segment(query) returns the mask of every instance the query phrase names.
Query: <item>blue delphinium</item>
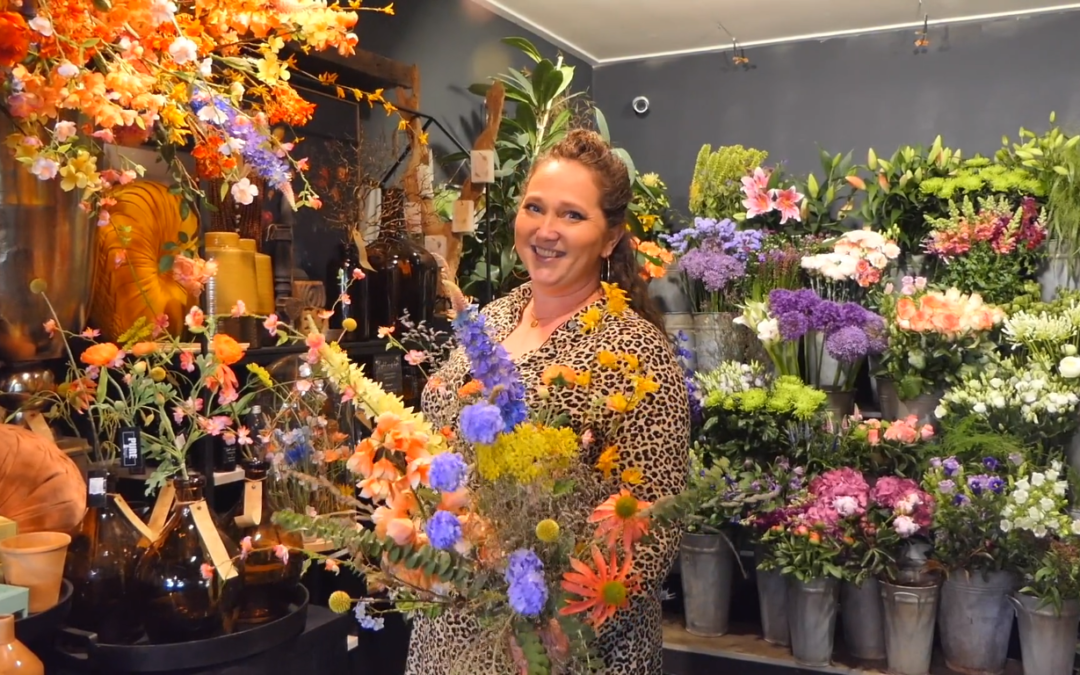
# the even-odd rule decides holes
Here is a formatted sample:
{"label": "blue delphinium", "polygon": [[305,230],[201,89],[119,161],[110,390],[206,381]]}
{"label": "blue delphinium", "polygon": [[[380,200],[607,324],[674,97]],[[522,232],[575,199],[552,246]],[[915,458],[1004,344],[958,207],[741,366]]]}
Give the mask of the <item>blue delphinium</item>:
{"label": "blue delphinium", "polygon": [[463,485],[468,467],[459,453],[448,453],[438,454],[432,459],[429,469],[429,483],[432,488],[441,492],[455,492]]}
{"label": "blue delphinium", "polygon": [[495,442],[497,435],[505,430],[504,418],[500,409],[496,406],[485,401],[469,405],[462,409],[460,417],[460,429],[465,440],[470,443],[489,445]]}
{"label": "blue delphinium", "polygon": [[543,573],[543,563],[532,550],[520,549],[511,553],[505,574],[505,578],[509,585],[507,594],[509,603],[514,611],[524,616],[537,616],[542,612],[548,598],[548,592]]}
{"label": "blue delphinium", "polygon": [[461,523],[455,515],[447,511],[439,510],[427,522],[425,531],[432,546],[437,549],[448,550],[460,541],[462,534]]}
{"label": "blue delphinium", "polygon": [[[283,190],[291,190],[291,174],[288,162],[271,147],[269,136],[258,129],[248,118],[242,116],[225,97],[199,90],[192,98],[191,103],[192,110],[204,121],[223,130],[229,138],[240,141],[238,152],[246,164],[273,186]],[[233,150],[223,150],[214,148],[227,154]],[[209,107],[210,111],[204,110]]]}
{"label": "blue delphinium", "polygon": [[504,347],[495,341],[485,330],[485,317],[478,313],[475,306],[470,306],[455,315],[453,323],[456,335],[470,361],[472,376],[481,383],[483,397],[499,408],[504,425],[504,430],[508,432],[526,420],[528,413],[524,398],[525,390],[518,370]]}

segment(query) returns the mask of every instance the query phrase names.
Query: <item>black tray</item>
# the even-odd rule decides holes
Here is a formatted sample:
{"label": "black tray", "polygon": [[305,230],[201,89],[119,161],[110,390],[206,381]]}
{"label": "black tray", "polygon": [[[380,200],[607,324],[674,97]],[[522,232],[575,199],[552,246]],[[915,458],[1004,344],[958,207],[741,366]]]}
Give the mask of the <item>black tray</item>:
{"label": "black tray", "polygon": [[71,628],[64,629],[56,649],[57,656],[67,667],[84,672],[136,673],[176,672],[211,667],[246,658],[277,646],[300,635],[306,626],[309,596],[305,586],[297,585],[287,615],[273,621],[244,628],[234,633],[196,641],[166,644],[151,644],[117,645],[98,643],[96,634]]}
{"label": "black tray", "polygon": [[60,630],[70,611],[73,594],[73,585],[68,580],[63,579],[58,602],[55,606],[43,612],[31,614],[15,621],[15,628],[16,638],[24,644],[31,645],[49,638]]}

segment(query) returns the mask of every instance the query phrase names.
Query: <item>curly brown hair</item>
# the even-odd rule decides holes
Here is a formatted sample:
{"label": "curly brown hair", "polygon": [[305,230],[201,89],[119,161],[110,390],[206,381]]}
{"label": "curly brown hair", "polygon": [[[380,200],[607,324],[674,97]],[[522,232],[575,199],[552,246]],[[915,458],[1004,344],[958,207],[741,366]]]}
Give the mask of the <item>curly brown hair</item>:
{"label": "curly brown hair", "polygon": [[608,227],[619,230],[620,236],[608,260],[609,278],[605,280],[627,291],[631,307],[642,317],[663,331],[664,323],[662,314],[650,297],[627,229],[628,213],[633,194],[628,168],[598,133],[585,129],[573,129],[565,137],[542,154],[532,166],[529,179],[539,166],[549,160],[570,160],[578,162],[592,171],[600,192],[601,208]]}

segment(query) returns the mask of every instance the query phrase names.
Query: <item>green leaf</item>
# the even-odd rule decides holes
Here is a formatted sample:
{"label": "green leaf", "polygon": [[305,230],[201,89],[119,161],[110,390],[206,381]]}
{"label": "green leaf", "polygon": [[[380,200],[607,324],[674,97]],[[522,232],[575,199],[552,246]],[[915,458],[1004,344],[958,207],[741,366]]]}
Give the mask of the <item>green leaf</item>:
{"label": "green leaf", "polygon": [[469,92],[485,98],[492,85],[489,83],[476,83],[471,85],[467,89]]}
{"label": "green leaf", "polygon": [[571,493],[574,488],[575,481],[568,479],[560,479],[556,481],[552,490],[552,495],[555,497],[560,497]]}
{"label": "green leaf", "polygon": [[[605,117],[599,107],[594,107],[595,120],[598,132],[605,142],[610,143],[611,139],[608,125]],[[1079,136],[1075,138],[1080,138]]]}
{"label": "green leaf", "polygon": [[159,261],[159,273],[163,274],[168,273],[172,269],[174,262],[175,255],[169,254],[161,257]]}
{"label": "green leaf", "polygon": [[631,182],[636,174],[636,170],[632,159],[627,151],[622,148],[613,148],[612,150],[624,163],[627,167]]}
{"label": "green leaf", "polygon": [[509,37],[501,39],[503,43],[516,48],[531,58],[535,62],[539,63],[543,58],[536,47],[527,39],[522,37]]}
{"label": "green leaf", "polygon": [[536,65],[531,74],[531,80],[534,98],[539,108],[549,109],[553,99],[553,95],[555,88],[561,80],[561,75],[557,82],[553,76],[555,69],[554,64],[547,60],[542,60]]}
{"label": "green leaf", "polygon": [[[189,204],[186,199],[180,201],[179,209],[180,215],[182,220],[186,220],[190,217],[191,213],[191,209]],[[182,237],[182,241],[186,242],[187,233],[181,232],[180,235]]]}

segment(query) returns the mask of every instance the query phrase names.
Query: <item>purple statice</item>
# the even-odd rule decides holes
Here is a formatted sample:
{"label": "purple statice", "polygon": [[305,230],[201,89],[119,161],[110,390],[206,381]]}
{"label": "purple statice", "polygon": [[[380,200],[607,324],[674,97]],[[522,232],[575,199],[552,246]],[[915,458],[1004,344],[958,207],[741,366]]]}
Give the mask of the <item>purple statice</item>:
{"label": "purple statice", "polygon": [[866,334],[861,328],[854,326],[847,326],[834,331],[826,336],[825,348],[829,355],[841,363],[850,364],[856,363],[868,354],[870,343]]}
{"label": "purple statice", "polygon": [[508,560],[507,568],[504,575],[506,580],[509,584],[514,584],[518,580],[529,574],[536,573],[542,573],[544,568],[543,563],[535,553],[528,549],[518,549],[511,553]]}
{"label": "purple statice", "polygon": [[[246,164],[271,185],[291,195],[291,182],[292,176],[289,165],[282,153],[275,150],[269,135],[259,130],[249,117],[239,112],[226,97],[198,90],[191,99],[191,109],[204,122],[221,130],[230,139],[236,141],[237,150]],[[234,150],[226,144],[219,151],[228,154]]]}
{"label": "purple statice", "polygon": [[429,469],[429,483],[432,488],[441,492],[454,492],[461,488],[464,483],[467,471],[467,465],[459,453],[446,452],[433,457]]}
{"label": "purple statice", "polygon": [[499,433],[505,431],[505,423],[501,412],[498,407],[485,401],[467,405],[461,410],[459,425],[464,439],[468,442],[474,444],[490,445],[494,443]]}
{"label": "purple statice", "polygon": [[746,272],[746,267],[744,262],[729,254],[716,249],[703,247],[691,250],[681,257],[678,264],[679,268],[692,280],[701,281],[707,291],[713,293],[725,290],[733,280],[743,277]]}
{"label": "purple statice", "polygon": [[425,530],[432,547],[441,550],[449,550],[460,541],[462,534],[462,527],[458,518],[453,514],[447,511],[439,510],[427,522]]}
{"label": "purple statice", "polygon": [[499,409],[503,423],[503,430],[508,432],[526,419],[528,412],[524,398],[525,390],[520,374],[505,348],[491,337],[486,330],[485,317],[477,311],[475,306],[469,306],[454,317],[453,324],[456,336],[470,362],[472,376],[483,385],[483,397]]}
{"label": "purple statice", "polygon": [[753,253],[763,248],[764,232],[757,230],[738,230],[737,224],[730,219],[718,220],[703,218],[695,218],[694,225],[669,235],[659,235],[675,255],[681,257],[696,249],[711,249],[718,252],[728,253],[744,264]]}
{"label": "purple statice", "polygon": [[512,609],[522,616],[531,617],[539,616],[543,611],[548,599],[548,591],[543,574],[539,572],[529,572],[517,578],[517,579],[509,585],[507,592],[508,601]]}

